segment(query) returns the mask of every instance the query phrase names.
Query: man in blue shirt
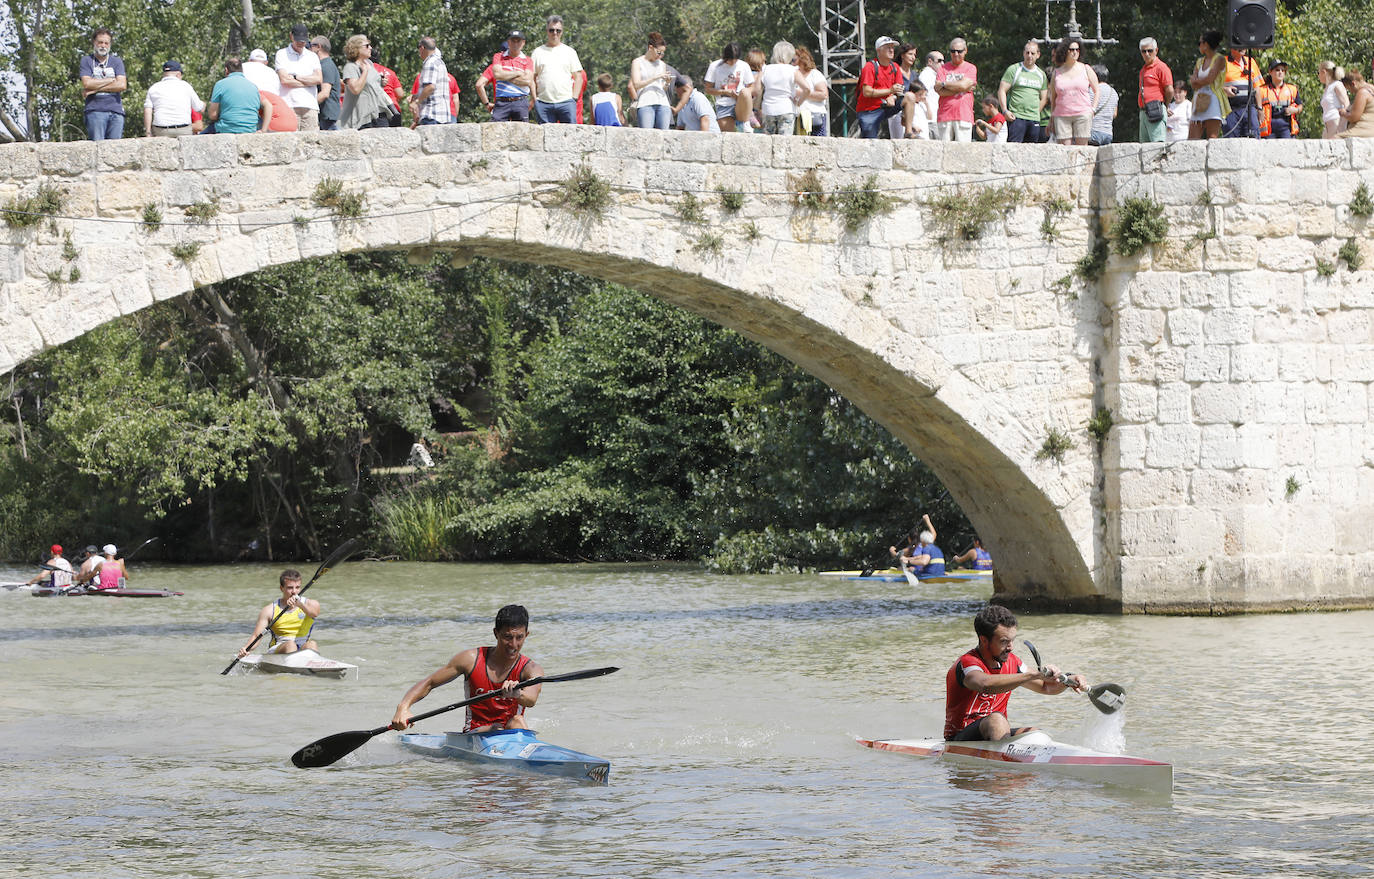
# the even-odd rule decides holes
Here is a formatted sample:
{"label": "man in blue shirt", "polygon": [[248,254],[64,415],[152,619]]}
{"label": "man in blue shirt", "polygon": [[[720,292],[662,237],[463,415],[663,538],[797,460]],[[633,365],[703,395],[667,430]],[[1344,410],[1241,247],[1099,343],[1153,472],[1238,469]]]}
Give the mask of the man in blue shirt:
{"label": "man in blue shirt", "polygon": [[[224,65],[225,77],[215,83],[206,110],[206,117],[213,125],[213,133],[249,133],[259,129],[259,113],[264,102],[257,87],[243,75],[241,59],[235,56],[227,59]],[[207,127],[206,131],[211,133],[211,128]]]}
{"label": "man in blue shirt", "polygon": [[98,28],[92,36],[92,52],[81,57],[79,71],[85,104],[84,113],[88,136],[91,140],[122,139],[125,115],[121,96],[128,86],[123,61],[111,52],[112,36],[108,29]]}

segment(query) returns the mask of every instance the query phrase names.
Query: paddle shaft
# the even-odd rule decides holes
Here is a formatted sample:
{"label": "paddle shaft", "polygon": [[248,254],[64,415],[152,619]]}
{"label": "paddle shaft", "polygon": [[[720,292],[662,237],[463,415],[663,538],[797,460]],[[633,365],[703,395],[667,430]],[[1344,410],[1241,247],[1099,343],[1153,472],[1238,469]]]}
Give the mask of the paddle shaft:
{"label": "paddle shaft", "polygon": [[[292,763],[299,768],[319,768],[333,764],[377,736],[391,729],[388,724],[371,730],[349,731],[328,736],[306,746],[291,756]],[[539,684],[569,681],[601,676],[617,671],[619,667],[601,667],[557,675],[539,676],[519,683],[512,690],[518,690]],[[411,717],[409,724],[501,695],[505,691],[498,689]]]}
{"label": "paddle shaft", "polygon": [[[300,591],[297,596],[303,595],[317,580],[335,564],[350,553],[358,541],[356,537],[345,542],[330,556],[324,561],[311,579]],[[251,651],[261,638],[269,632],[275,624],[288,610],[288,606],[283,606],[281,611],[275,616],[262,632],[258,633],[247,646],[246,651]],[[240,657],[236,656],[220,674],[227,675],[239,663]]]}

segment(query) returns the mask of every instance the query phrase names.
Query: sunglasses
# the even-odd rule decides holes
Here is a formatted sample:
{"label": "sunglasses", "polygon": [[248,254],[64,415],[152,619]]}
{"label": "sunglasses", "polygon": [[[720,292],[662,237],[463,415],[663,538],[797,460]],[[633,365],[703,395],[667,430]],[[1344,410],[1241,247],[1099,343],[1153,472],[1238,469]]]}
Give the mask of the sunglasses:
{"label": "sunglasses", "polygon": [[560,28],[549,28],[547,32],[550,33],[561,34],[564,30]]}

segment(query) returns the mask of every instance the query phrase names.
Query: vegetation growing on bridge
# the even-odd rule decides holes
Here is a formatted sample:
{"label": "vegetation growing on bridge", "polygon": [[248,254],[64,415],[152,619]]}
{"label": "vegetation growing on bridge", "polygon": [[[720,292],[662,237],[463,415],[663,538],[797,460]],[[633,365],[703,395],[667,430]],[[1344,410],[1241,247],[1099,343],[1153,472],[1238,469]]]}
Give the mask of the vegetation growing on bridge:
{"label": "vegetation growing on bridge", "polygon": [[67,192],[53,184],[43,183],[38,186],[34,195],[23,198],[13,198],[4,209],[5,223],[12,228],[25,228],[38,225],[52,216],[61,214],[65,208],[68,200]]}
{"label": "vegetation growing on bridge", "polygon": [[1117,210],[1116,221],[1112,224],[1111,235],[1113,248],[1117,254],[1127,257],[1135,256],[1149,246],[1163,242],[1167,236],[1169,228],[1163,205],[1155,200],[1143,197],[1127,198]]}

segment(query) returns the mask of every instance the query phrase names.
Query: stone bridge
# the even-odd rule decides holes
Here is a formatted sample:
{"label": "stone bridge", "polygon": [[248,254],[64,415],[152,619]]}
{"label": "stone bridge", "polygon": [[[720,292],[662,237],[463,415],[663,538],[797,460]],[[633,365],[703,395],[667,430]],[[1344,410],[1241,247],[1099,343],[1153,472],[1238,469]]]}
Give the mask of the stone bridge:
{"label": "stone bridge", "polygon": [[[98,325],[204,285],[274,266],[336,253],[401,248],[424,260],[443,250],[460,263],[475,254],[556,266],[636,287],[758,340],[817,376],[884,424],[934,470],[983,536],[998,563],[997,591],[1007,602],[1085,610],[1217,613],[1260,609],[1374,606],[1374,435],[1369,428],[1374,378],[1374,273],[1356,269],[1372,257],[1366,185],[1374,189],[1374,141],[1120,145],[1103,149],[722,135],[506,123],[321,134],[215,136],[0,146],[0,206],[47,193],[50,219],[0,232],[0,372]],[[1163,204],[1168,238],[1131,257],[1112,255],[1100,271],[1077,269],[1130,196]],[[366,197],[356,219],[315,202],[325,180]],[[589,200],[599,214],[564,199],[571,177],[590,171]],[[885,194],[887,211],[839,194],[875,184]],[[1108,409],[1115,423],[1100,441],[1088,422]],[[820,182],[825,205],[798,197]],[[927,499],[911,497],[913,522]]]}

